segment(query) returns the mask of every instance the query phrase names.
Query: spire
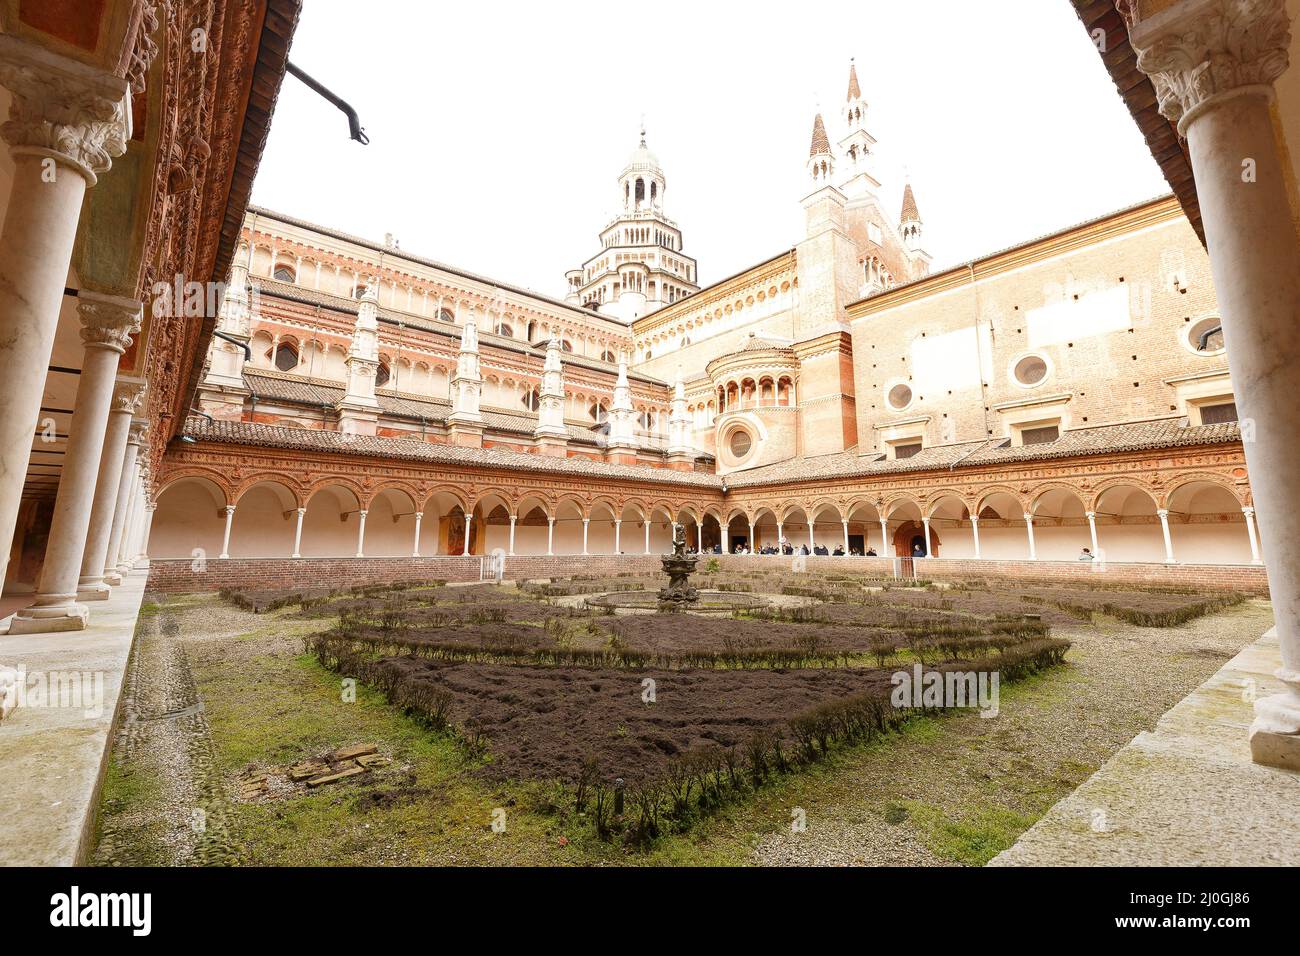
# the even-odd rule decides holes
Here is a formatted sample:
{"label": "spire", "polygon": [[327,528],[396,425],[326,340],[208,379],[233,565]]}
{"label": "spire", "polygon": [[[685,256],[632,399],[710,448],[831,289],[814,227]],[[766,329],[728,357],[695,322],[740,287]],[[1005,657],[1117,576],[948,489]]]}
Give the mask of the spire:
{"label": "spire", "polygon": [[820,111],[815,118],[809,156],[812,157],[821,154],[830,154],[830,144]]}
{"label": "spire", "polygon": [[374,435],[380,406],[375,396],[375,379],[379,364],[378,310],[377,303],[377,278],[370,278],[360,300],[350,348],[346,361],[347,385],[345,394],[336,407],[339,412],[339,430],[346,433]]}
{"label": "spire", "polygon": [[918,210],[911,185],[909,180],[905,185],[902,203],[902,207],[900,219],[900,224],[906,224],[910,222],[915,222],[919,223],[922,221]]}
{"label": "spire", "polygon": [[695,458],[691,443],[691,433],[692,419],[687,409],[684,385],[681,367],[678,365],[669,422],[669,442],[667,451],[671,464],[687,464]]}
{"label": "spire", "polygon": [[846,101],[851,102],[862,97],[855,66],[853,58],[851,58],[849,80]]}
{"label": "spire", "polygon": [[463,326],[456,372],[451,382],[452,412],[448,420],[452,425],[468,425],[481,432],[481,420],[480,406],[482,383],[476,321],[471,307]]}
{"label": "spire", "polygon": [[609,446],[614,447],[635,447],[635,414],[627,372],[626,355],[620,355],[618,377],[614,389],[610,413]]}
{"label": "spire", "polygon": [[543,370],[539,402],[538,423],[534,430],[534,437],[547,443],[550,447],[562,447],[567,437],[567,431],[564,424],[564,411],[565,395],[560,354],[561,346],[559,338],[553,335],[549,340]]}

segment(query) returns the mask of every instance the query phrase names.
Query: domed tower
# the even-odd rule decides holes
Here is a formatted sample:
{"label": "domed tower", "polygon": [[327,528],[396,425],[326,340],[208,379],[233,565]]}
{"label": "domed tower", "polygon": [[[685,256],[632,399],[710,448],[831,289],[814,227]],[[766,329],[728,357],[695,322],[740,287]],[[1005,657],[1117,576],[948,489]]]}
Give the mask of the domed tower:
{"label": "domed tower", "polygon": [[618,212],[600,233],[601,251],[586,261],[580,269],[567,272],[567,301],[629,323],[698,290],[697,262],[682,252],[682,234],[676,223],[664,215],[665,175],[655,154],[648,148],[643,128],[640,140],[618,178]]}

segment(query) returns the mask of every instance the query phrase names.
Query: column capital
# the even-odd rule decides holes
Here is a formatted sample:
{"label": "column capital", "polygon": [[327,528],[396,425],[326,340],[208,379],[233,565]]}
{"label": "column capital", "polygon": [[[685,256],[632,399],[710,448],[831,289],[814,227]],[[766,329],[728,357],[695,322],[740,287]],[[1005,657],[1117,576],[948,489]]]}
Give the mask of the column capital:
{"label": "column capital", "polygon": [[971,514],[969,519],[972,524],[977,524],[980,519],[979,514]]}
{"label": "column capital", "polygon": [[1095,518],[1095,511],[1086,511],[1085,516],[1087,519],[1092,520]]}
{"label": "column capital", "polygon": [[[363,518],[367,516],[368,512],[368,509],[360,509],[358,512],[359,516]],[[469,516],[467,516],[467,521],[469,520]]]}
{"label": "column capital", "polygon": [[236,508],[235,504],[230,504],[225,506],[224,510],[227,515],[231,515],[235,512]]}
{"label": "column capital", "polygon": [[299,507],[295,509],[298,515],[304,516],[307,509],[304,507]]}
{"label": "column capital", "polygon": [[1137,67],[1152,79],[1161,115],[1177,123],[1179,135],[1186,136],[1187,127],[1212,99],[1249,87],[1267,87],[1287,69],[1291,27],[1284,0],[1183,0],[1142,20],[1137,12],[1130,12],[1130,44],[1137,53]]}
{"label": "column capital", "polygon": [[123,354],[131,344],[131,337],[140,331],[142,319],[142,306],[140,301],[95,293],[83,290],[78,295],[77,309],[81,323],[80,337],[86,348],[104,348]]}
{"label": "column capital", "polygon": [[1247,516],[1253,516],[1255,512],[1254,508],[1250,506],[1245,506],[1241,509],[1243,514]]}
{"label": "column capital", "polygon": [[[147,434],[149,427],[149,423],[144,420],[133,420],[129,429],[127,443],[138,447],[145,443]],[[141,475],[146,476],[145,469],[141,468]]]}
{"label": "column capital", "polygon": [[146,389],[146,382],[134,379],[119,379],[114,386],[110,408],[110,412],[126,414],[134,416],[139,410],[143,400]]}
{"label": "column capital", "polygon": [[417,511],[413,513],[416,518],[421,518],[422,520],[423,515],[423,511]]}
{"label": "column capital", "polygon": [[12,35],[0,35],[0,83],[13,94],[8,121],[0,125],[0,135],[15,153],[49,157],[77,171],[93,187],[98,175],[111,168],[112,159],[123,154],[133,131],[129,82]]}
{"label": "column capital", "polygon": [[1156,513],[1159,518],[1166,519],[1169,513],[1167,509],[1162,509],[1157,509]]}
{"label": "column capital", "polygon": [[1026,522],[1031,522],[1033,517],[1033,513],[1027,511],[1023,513],[1023,517]]}

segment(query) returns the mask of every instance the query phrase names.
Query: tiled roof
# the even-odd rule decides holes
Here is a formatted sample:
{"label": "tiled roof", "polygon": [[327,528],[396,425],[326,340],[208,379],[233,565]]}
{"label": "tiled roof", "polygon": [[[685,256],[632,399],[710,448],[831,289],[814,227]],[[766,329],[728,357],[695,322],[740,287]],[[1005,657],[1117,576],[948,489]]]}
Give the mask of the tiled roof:
{"label": "tiled roof", "polygon": [[846,101],[851,102],[856,99],[861,98],[861,93],[854,63],[851,61],[849,80]]}
{"label": "tiled roof", "polygon": [[515,452],[500,448],[475,448],[426,443],[418,440],[353,435],[332,431],[241,422],[211,421],[192,415],[187,421],[184,433],[196,440],[291,450],[318,451],[381,458],[472,465],[522,471],[582,475],[597,478],[619,478],[677,485],[718,488],[722,482],[717,476],[690,471],[678,471],[650,466],[617,465],[580,458],[563,458]]}
{"label": "tiled roof", "polygon": [[860,455],[854,451],[803,459],[795,459],[727,476],[728,485],[735,488],[795,481],[916,472],[965,466],[1012,464],[1020,462],[1152,449],[1186,447],[1240,441],[1240,431],[1235,423],[1195,426],[1183,425],[1183,418],[1159,421],[1131,423],[1065,431],[1055,442],[1015,447],[1009,446],[1005,438],[969,443],[928,447],[912,457],[900,460],[886,460],[880,454]]}
{"label": "tiled roof", "polygon": [[920,215],[915,200],[910,181],[905,186],[903,197],[900,219],[900,223],[905,223],[909,221],[921,222]]}
{"label": "tiled roof", "polygon": [[820,154],[830,154],[830,146],[828,136],[826,132],[821,114],[819,112],[815,118],[810,150],[810,157]]}

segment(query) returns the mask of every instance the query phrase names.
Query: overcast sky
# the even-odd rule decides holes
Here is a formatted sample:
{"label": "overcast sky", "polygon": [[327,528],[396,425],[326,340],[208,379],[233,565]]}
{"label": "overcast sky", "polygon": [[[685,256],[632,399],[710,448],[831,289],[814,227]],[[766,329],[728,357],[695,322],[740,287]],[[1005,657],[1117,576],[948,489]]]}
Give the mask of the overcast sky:
{"label": "overcast sky", "polygon": [[597,252],[597,232],[617,209],[617,176],[637,142],[641,115],[667,177],[666,214],[677,221],[706,285],[789,248],[804,234],[800,199],[810,190],[805,168],[814,113],[821,107],[833,143],[845,134],[842,118],[850,56],[856,58],[887,211],[897,216],[906,169],[925,223],[924,244],[941,269],[1169,191],[1068,0],[1005,0],[993,5],[954,0],[769,2],[523,2],[431,3],[424,0],[306,0],[290,58],[358,109],[371,145],[350,142],[344,115],[289,76],[285,80],[252,198],[256,204],[378,241],[391,231],[404,250],[554,296],[564,295],[564,273]]}

